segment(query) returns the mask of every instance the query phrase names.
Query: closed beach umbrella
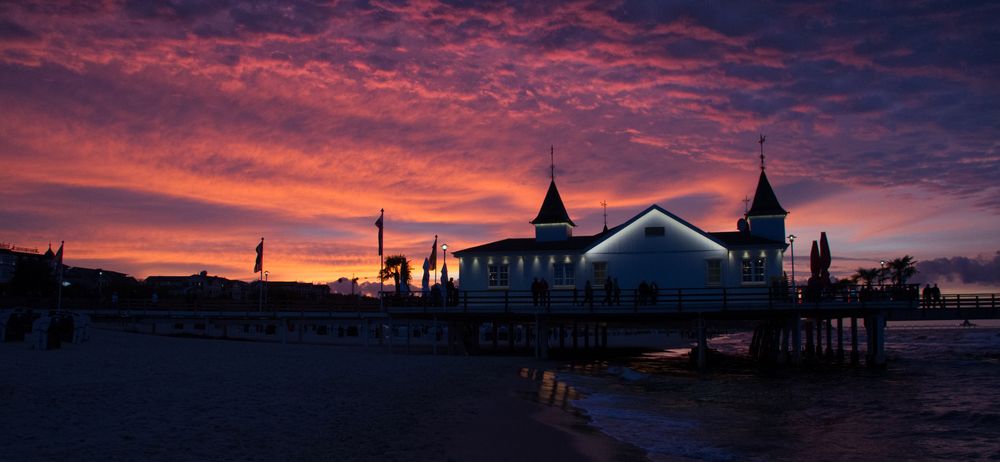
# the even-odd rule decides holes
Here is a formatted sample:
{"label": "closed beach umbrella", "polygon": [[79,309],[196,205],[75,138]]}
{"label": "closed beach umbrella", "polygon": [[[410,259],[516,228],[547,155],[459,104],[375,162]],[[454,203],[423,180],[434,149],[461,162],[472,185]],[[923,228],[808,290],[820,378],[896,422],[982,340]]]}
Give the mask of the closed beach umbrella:
{"label": "closed beach umbrella", "polygon": [[430,280],[429,267],[429,261],[426,257],[423,263],[422,287],[422,295],[427,296],[430,290],[430,286],[429,284]]}
{"label": "closed beach umbrella", "polygon": [[810,270],[813,277],[819,277],[821,270],[821,265],[819,251],[819,247],[818,243],[815,239],[812,243],[812,246],[810,254]]}
{"label": "closed beach umbrella", "polygon": [[821,237],[819,243],[820,256],[821,270],[828,272],[830,268],[832,260],[832,257],[830,253],[830,249],[826,233],[821,231]]}

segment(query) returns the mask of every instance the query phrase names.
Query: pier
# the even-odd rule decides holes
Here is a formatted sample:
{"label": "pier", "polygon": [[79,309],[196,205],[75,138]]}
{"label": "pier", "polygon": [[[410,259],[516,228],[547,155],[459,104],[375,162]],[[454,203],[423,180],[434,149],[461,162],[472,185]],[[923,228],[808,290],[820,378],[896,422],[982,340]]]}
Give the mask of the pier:
{"label": "pier", "polygon": [[997,294],[949,294],[936,301],[918,299],[916,286],[867,289],[859,286],[833,293],[817,294],[762,288],[663,289],[643,297],[636,291],[623,291],[618,299],[599,296],[585,302],[579,290],[551,290],[537,302],[531,291],[461,291],[447,303],[440,297],[398,297],[385,293],[381,308],[371,303],[333,306],[306,304],[263,311],[239,304],[203,304],[193,308],[126,300],[116,309],[77,309],[98,319],[120,322],[133,330],[154,334],[184,335],[297,343],[339,338],[333,343],[363,346],[383,345],[395,351],[417,349],[458,354],[531,351],[537,357],[548,357],[554,353],[581,356],[607,348],[609,333],[640,329],[674,329],[688,332],[698,343],[691,356],[699,366],[705,366],[709,356],[708,343],[711,333],[723,329],[754,329],[749,349],[751,357],[765,364],[793,364],[824,362],[881,366],[885,364],[886,322],[905,320],[958,320],[1000,318]]}

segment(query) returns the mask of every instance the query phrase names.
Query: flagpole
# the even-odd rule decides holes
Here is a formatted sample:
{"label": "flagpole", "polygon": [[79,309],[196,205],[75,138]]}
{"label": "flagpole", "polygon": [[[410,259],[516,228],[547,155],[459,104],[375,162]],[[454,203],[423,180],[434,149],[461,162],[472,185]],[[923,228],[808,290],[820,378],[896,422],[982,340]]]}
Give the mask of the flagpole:
{"label": "flagpole", "polygon": [[384,311],[384,279],[383,275],[384,267],[384,253],[383,249],[384,233],[384,208],[380,210],[380,217],[379,221],[380,225],[379,232],[379,245],[380,267],[379,273],[380,287],[379,295],[380,303],[380,311]]}
{"label": "flagpole", "polygon": [[264,239],[262,236],[261,241],[261,256],[260,254],[261,264],[259,274],[259,312],[262,312],[263,304],[263,276],[264,272],[263,265],[263,243]]}
{"label": "flagpole", "polygon": [[61,296],[63,285],[63,281],[62,256],[63,249],[65,241],[61,241],[60,246],[59,252],[59,256],[57,259],[57,269],[59,277],[58,280],[57,311],[61,311]]}

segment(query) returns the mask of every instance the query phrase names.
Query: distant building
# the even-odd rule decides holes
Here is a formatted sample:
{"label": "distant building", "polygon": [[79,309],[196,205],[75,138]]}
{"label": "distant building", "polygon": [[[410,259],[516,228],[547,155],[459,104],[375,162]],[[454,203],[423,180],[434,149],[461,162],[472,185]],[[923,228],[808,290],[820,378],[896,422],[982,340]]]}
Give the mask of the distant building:
{"label": "distant building", "polygon": [[232,280],[217,276],[209,276],[205,270],[198,274],[187,276],[150,276],[145,279],[144,284],[160,297],[173,298],[196,298],[241,300],[246,298],[250,285],[244,281]]}
{"label": "distant building", "polygon": [[[326,298],[331,294],[331,290],[329,286],[324,284],[316,284],[301,282],[273,281],[266,282],[266,293],[269,300],[277,300],[281,299],[292,300],[320,300]],[[251,293],[257,293],[257,288],[260,281],[255,281],[251,283]]]}
{"label": "distant building", "polygon": [[6,284],[12,281],[16,273],[18,264],[23,261],[42,262],[50,265],[54,254],[50,247],[46,253],[40,254],[37,249],[16,246],[8,243],[0,243],[0,284]]}
{"label": "distant building", "polygon": [[462,290],[529,290],[535,278],[546,280],[550,289],[583,289],[588,280],[595,287],[602,287],[608,278],[616,279],[623,290],[634,289],[642,282],[655,283],[660,288],[764,287],[782,276],[783,256],[785,249],[785,218],[788,212],[782,208],[762,168],[751,208],[740,221],[739,232],[706,232],[655,204],[620,225],[593,235],[573,236],[574,223],[569,217],[553,178],[537,215],[530,223],[535,226],[535,238],[510,238],[465,249],[453,254],[459,258]]}

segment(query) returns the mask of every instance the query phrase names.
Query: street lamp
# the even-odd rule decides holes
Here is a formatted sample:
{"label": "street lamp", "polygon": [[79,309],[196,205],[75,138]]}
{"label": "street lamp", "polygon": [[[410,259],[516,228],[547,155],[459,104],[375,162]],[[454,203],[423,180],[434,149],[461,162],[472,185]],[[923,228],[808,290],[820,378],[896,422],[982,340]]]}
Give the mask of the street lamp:
{"label": "street lamp", "polygon": [[442,251],[443,249],[443,262],[445,266],[446,264],[447,252],[448,246],[445,242],[441,246]]}
{"label": "street lamp", "polygon": [[886,263],[885,259],[880,261],[880,266],[881,268],[879,274],[879,284],[880,286],[884,286],[885,273],[885,267]]}
{"label": "street lamp", "polygon": [[795,275],[794,248],[794,240],[798,237],[793,234],[789,234],[788,237],[790,243],[791,257],[792,283],[793,295],[797,302],[797,295]]}

